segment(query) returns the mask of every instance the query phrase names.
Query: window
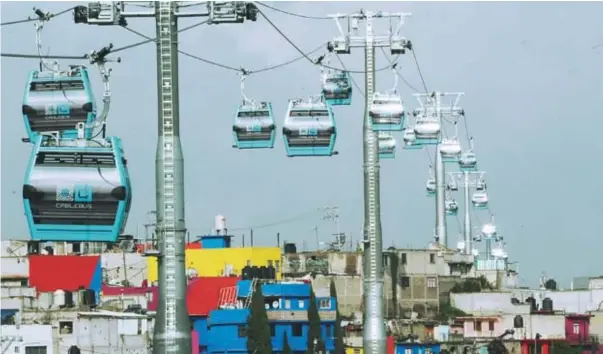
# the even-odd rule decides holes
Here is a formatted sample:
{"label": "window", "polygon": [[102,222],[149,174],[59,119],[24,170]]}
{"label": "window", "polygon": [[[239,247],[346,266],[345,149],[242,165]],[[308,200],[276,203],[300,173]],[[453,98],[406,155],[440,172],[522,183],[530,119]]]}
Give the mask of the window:
{"label": "window", "polygon": [[430,263],[433,264],[435,264],[435,254],[431,253],[432,254],[429,254]]}
{"label": "window", "polygon": [[320,299],[319,302],[319,309],[330,309],[331,307],[331,300],[329,299]]}
{"label": "window", "polygon": [[14,353],[19,353],[20,351],[20,347],[19,346],[15,346],[14,349]]}
{"label": "window", "polygon": [[407,264],[407,255],[406,253],[402,253],[401,256],[401,264]]}
{"label": "window", "polygon": [[47,352],[47,347],[45,346],[29,346],[25,348],[25,354],[46,354]]}
{"label": "window", "polygon": [[238,325],[238,336],[239,338],[246,337],[246,326],[244,325]]}
{"label": "window", "polygon": [[404,288],[406,288],[410,287],[410,277],[406,276],[402,276],[401,279],[401,286]]}
{"label": "window", "polygon": [[274,324],[270,324],[270,332],[271,337],[275,337],[276,335],[276,325]]}
{"label": "window", "polygon": [[303,300],[299,300],[298,303],[298,307],[299,309],[303,309],[305,304],[304,305],[304,301]]}
{"label": "window", "polygon": [[140,335],[142,334],[142,321],[143,320],[139,319],[137,321],[137,334]]}
{"label": "window", "polygon": [[480,321],[476,321],[474,325],[475,327],[475,331],[480,332],[482,331],[482,322]]}
{"label": "window", "polygon": [[412,354],[412,349],[408,348],[405,349],[405,354]]}
{"label": "window", "polygon": [[573,325],[573,333],[576,334],[580,334],[580,326],[579,322],[574,322]]}
{"label": "window", "polygon": [[493,321],[489,321],[489,331],[494,331],[495,327],[495,322]]}
{"label": "window", "polygon": [[292,326],[292,335],[295,337],[301,337],[302,335],[302,324],[298,323],[294,323]]}
{"label": "window", "polygon": [[59,330],[61,335],[68,334],[72,334],[73,332],[73,322],[71,321],[60,321],[59,324]]}
{"label": "window", "polygon": [[427,278],[427,287],[430,288],[435,288],[437,287],[436,278],[430,277],[431,278]]}
{"label": "window", "polygon": [[285,299],[285,309],[290,309],[291,307],[291,300],[287,299],[286,301]]}

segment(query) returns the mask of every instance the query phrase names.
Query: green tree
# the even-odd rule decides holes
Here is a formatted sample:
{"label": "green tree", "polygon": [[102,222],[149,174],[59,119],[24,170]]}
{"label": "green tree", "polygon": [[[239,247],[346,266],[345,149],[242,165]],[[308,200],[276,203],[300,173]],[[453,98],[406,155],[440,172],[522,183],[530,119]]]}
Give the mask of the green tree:
{"label": "green tree", "polygon": [[308,331],[307,354],[313,354],[319,351],[325,352],[324,342],[322,341],[321,332],[321,320],[319,315],[316,297],[312,288],[311,287],[310,296],[308,311],[308,317],[309,327]]}
{"label": "green tree", "polygon": [[292,354],[292,351],[289,344],[288,340],[288,336],[286,332],[285,331],[284,336],[283,349],[282,354]]}
{"label": "green tree", "polygon": [[265,306],[263,293],[260,284],[256,283],[252,296],[250,308],[250,314],[247,323],[247,348],[249,353],[268,354],[272,354],[271,336],[269,323]]}
{"label": "green tree", "polygon": [[[345,346],[343,338],[343,331],[341,325],[341,316],[337,305],[336,314],[336,318],[334,331],[334,335],[335,347],[334,354],[345,354]],[[330,296],[334,298],[339,305],[336,287],[334,280],[331,280],[330,287]]]}

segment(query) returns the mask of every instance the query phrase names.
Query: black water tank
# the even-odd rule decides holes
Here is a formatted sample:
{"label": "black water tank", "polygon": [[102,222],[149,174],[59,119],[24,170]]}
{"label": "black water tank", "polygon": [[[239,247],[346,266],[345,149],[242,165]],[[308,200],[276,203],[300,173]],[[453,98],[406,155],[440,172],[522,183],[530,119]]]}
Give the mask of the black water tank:
{"label": "black water tank", "polygon": [[269,279],[268,275],[268,271],[266,266],[261,266],[259,269],[260,275],[260,279]]}
{"label": "black water tank", "polygon": [[249,280],[252,278],[251,275],[251,267],[249,266],[245,266],[242,270],[242,280]]}
{"label": "black water tank", "polygon": [[284,246],[284,253],[287,254],[294,254],[297,252],[296,248],[296,244],[294,243],[285,243]]}
{"label": "black water tank", "polygon": [[529,297],[524,301],[528,304],[530,304],[530,311],[533,312],[537,310],[536,301],[533,297]]}
{"label": "black water tank", "polygon": [[260,277],[259,270],[260,269],[256,266],[252,266],[251,269],[251,279],[255,279]]}
{"label": "black water tank", "polygon": [[553,312],[553,303],[552,299],[547,297],[548,298],[543,299],[542,304],[542,311],[551,312]]}
{"label": "black water tank", "polygon": [[40,252],[40,242],[36,241],[29,241],[27,244],[27,246],[28,254],[33,255],[38,255]]}
{"label": "black water tank", "polygon": [[520,304],[520,302],[517,298],[513,297],[511,299],[511,304],[516,305]]}
{"label": "black water tank", "polygon": [[84,305],[91,306],[95,306],[96,304],[96,294],[94,290],[90,289],[86,289],[84,293]]}
{"label": "black water tank", "polygon": [[268,275],[268,279],[275,280],[276,278],[276,268],[273,266],[271,265],[267,267]]}
{"label": "black water tank", "polygon": [[523,317],[520,315],[516,315],[514,318],[513,324],[515,329],[523,328],[524,323],[523,322]]}
{"label": "black water tank", "polygon": [[65,294],[65,307],[70,308],[74,307],[74,305],[73,292],[69,291],[65,291],[64,296]]}
{"label": "black water tank", "polygon": [[71,346],[68,350],[68,354],[81,354],[81,350],[76,346]]}

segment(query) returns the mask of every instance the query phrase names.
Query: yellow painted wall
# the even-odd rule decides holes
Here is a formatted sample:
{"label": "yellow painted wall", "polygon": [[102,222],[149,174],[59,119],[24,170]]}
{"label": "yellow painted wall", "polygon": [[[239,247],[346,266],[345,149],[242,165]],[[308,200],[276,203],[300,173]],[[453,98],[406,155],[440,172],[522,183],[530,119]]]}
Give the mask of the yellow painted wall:
{"label": "yellow painted wall", "polygon": [[[276,275],[277,279],[281,279],[281,250],[277,247],[247,247],[245,248],[196,249],[187,249],[185,252],[186,264],[186,268],[192,268],[196,270],[199,276],[204,276],[208,277],[223,276],[227,265],[232,265],[233,273],[240,275],[242,268],[246,266],[249,260],[252,266],[268,266],[268,261],[272,261],[272,263],[276,268],[277,273]],[[157,280],[158,276],[157,261],[156,257],[148,257],[148,281],[153,282]]]}
{"label": "yellow painted wall", "polygon": [[346,347],[345,353],[348,354],[361,354],[363,353],[363,349],[361,346],[360,348]]}

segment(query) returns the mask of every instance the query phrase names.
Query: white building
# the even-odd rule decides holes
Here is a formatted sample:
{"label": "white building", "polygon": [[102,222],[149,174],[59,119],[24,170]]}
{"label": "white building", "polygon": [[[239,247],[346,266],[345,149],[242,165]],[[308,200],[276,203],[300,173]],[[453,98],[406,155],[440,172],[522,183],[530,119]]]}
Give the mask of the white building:
{"label": "white building", "polygon": [[51,325],[2,325],[0,338],[1,344],[1,352],[5,354],[53,354],[53,330]]}

